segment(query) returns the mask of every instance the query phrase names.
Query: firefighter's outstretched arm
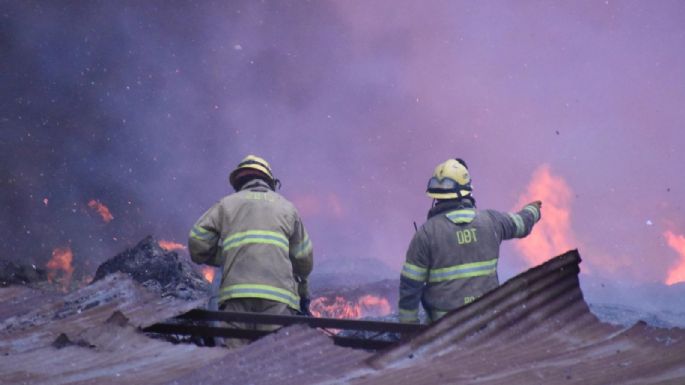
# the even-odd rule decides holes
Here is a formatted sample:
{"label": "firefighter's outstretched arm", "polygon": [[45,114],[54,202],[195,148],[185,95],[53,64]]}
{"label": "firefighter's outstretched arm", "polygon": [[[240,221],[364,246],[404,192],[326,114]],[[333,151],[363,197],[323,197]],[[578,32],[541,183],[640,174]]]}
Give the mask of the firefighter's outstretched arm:
{"label": "firefighter's outstretched arm", "polygon": [[401,323],[419,323],[419,306],[424,287],[428,276],[429,259],[427,241],[424,231],[421,228],[414,236],[410,244],[400,278],[399,309],[399,318]]}
{"label": "firefighter's outstretched arm", "polygon": [[201,216],[192,228],[189,234],[188,246],[191,257],[194,262],[200,264],[206,264],[218,267],[222,266],[221,256],[222,254],[219,248],[219,243],[220,235],[218,227],[219,219],[219,204],[217,203]]}
{"label": "firefighter's outstretched arm", "polygon": [[505,214],[488,210],[500,224],[500,230],[502,233],[502,239],[505,240],[515,238],[523,238],[530,234],[534,225],[541,219],[541,211],[542,201],[535,201],[526,205],[519,211],[515,213],[509,213]]}

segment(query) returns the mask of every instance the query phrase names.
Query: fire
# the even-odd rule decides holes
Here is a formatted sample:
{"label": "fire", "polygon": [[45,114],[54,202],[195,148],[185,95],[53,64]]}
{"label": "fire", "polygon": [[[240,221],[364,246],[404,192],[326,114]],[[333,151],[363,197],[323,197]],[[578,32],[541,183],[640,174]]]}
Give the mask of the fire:
{"label": "fire", "polygon": [[310,311],[316,317],[356,319],[369,316],[384,316],[390,314],[392,309],[390,304],[386,298],[370,295],[365,295],[360,297],[355,301],[350,301],[341,296],[336,296],[333,298],[324,296],[313,299],[310,305]]}
{"label": "fire", "polygon": [[570,215],[570,204],[572,191],[564,179],[551,173],[549,165],[544,164],[535,171],[525,193],[521,195],[517,204],[517,210],[525,204],[535,200],[543,201],[542,218],[529,236],[514,244],[531,266],[539,264],[551,257],[567,250],[577,247],[575,237],[571,228]]}
{"label": "fire", "polygon": [[100,202],[94,199],[91,199],[88,203],[88,207],[96,211],[101,217],[105,223],[106,223],[110,222],[113,218],[113,216],[107,206],[106,206]]}
{"label": "fire", "polygon": [[669,246],[679,254],[680,259],[676,265],[669,269],[667,277],[665,281],[666,285],[672,285],[681,282],[685,282],[685,236],[676,234],[670,231],[666,231],[664,235]]}
{"label": "fire", "polygon": [[181,250],[185,250],[186,248],[187,247],[182,244],[171,241],[161,240],[159,240],[158,243],[161,248],[168,252],[168,251]]}
{"label": "fire", "polygon": [[202,267],[201,272],[205,280],[211,283],[213,282],[216,272],[215,268],[214,268],[210,266],[206,266]]}
{"label": "fire", "polygon": [[[46,266],[48,270],[48,280],[52,283],[58,275],[60,275],[59,280],[62,286],[63,290],[67,290],[71,282],[71,278],[74,270],[72,266],[73,254],[70,246],[64,247],[56,247],[52,252],[52,257],[48,262]],[[61,271],[61,275],[57,273]]]}

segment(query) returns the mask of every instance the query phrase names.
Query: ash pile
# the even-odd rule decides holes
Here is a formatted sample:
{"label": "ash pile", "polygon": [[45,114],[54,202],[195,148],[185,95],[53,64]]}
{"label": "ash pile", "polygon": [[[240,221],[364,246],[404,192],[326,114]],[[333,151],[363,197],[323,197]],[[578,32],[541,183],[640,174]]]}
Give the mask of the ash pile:
{"label": "ash pile", "polygon": [[187,258],[181,258],[177,252],[173,251],[168,252],[161,248],[158,243],[152,236],[148,236],[139,242],[134,248],[128,249],[106,261],[98,267],[93,282],[96,282],[114,273],[124,273],[145,287],[159,293],[164,297],[171,296],[181,299],[190,300],[206,298],[210,291],[210,285]]}

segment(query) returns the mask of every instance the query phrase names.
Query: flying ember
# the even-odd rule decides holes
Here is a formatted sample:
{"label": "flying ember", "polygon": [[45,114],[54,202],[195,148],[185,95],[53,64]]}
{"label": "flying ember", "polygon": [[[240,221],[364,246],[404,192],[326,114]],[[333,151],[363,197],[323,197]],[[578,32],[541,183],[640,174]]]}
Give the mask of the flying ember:
{"label": "flying ember", "polygon": [[70,285],[72,276],[74,269],[72,265],[73,255],[71,248],[67,246],[65,247],[56,247],[52,252],[52,256],[46,266],[48,270],[48,278],[49,282],[53,282],[58,281],[61,285],[63,290],[67,291]]}
{"label": "flying ember", "polygon": [[99,201],[94,199],[91,199],[88,203],[88,207],[94,210],[101,216],[102,220],[106,223],[110,222],[113,218],[113,216],[107,206],[106,206]]}
{"label": "flying ember", "polygon": [[168,251],[181,250],[185,250],[186,246],[182,244],[171,241],[161,240],[159,240],[158,243],[161,248],[168,252]]}

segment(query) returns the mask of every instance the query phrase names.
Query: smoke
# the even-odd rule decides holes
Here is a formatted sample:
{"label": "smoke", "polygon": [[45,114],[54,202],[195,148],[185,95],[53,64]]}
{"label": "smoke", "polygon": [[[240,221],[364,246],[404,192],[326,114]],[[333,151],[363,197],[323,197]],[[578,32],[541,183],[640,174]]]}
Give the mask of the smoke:
{"label": "smoke", "polygon": [[579,248],[572,228],[571,217],[571,199],[573,192],[564,179],[557,175],[552,174],[550,166],[544,163],[535,171],[526,190],[519,198],[516,209],[518,210],[526,204],[540,199],[543,203],[541,220],[537,224],[529,236],[515,243],[515,245],[530,266],[535,266],[570,249]]}
{"label": "smoke", "polygon": [[[316,259],[348,264],[349,256],[378,259],[398,272],[413,230],[412,222],[422,223],[431,201],[424,196],[425,184],[436,164],[454,156],[466,159],[472,171],[479,207],[507,208],[522,195],[545,201],[541,225],[517,250],[531,264],[582,244],[590,260],[618,267],[617,275],[641,279],[661,280],[669,262],[662,234],[667,218],[682,226],[684,181],[678,165],[684,163],[681,101],[685,99],[685,61],[681,2],[613,2],[515,5],[450,2],[258,2],[241,0],[228,2],[3,2],[0,11],[0,206],[0,256],[46,265],[55,247],[71,244],[77,275],[94,271],[98,264],[149,234],[182,245],[195,219],[230,190],[227,174],[248,152],[266,157],[283,183],[282,193],[296,204],[314,243]],[[105,204],[114,221],[93,211],[91,200]]]}

